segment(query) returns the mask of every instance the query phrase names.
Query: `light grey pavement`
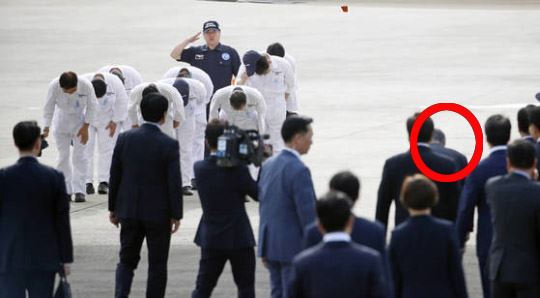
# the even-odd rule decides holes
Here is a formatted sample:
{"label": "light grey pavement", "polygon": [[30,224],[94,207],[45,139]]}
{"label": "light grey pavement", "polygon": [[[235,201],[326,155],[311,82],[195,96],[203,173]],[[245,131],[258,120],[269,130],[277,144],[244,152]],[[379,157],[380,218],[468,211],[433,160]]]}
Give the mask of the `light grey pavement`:
{"label": "light grey pavement", "polygon": [[[222,24],[222,42],[234,46],[242,53],[249,49],[264,50],[269,43],[279,40],[297,60],[300,88],[299,95],[302,112],[315,118],[315,137],[312,151],[304,160],[311,168],[318,195],[324,193],[329,177],[338,170],[350,169],[362,178],[362,199],[356,207],[357,214],[374,218],[376,194],[384,160],[392,155],[406,150],[408,146],[404,121],[412,113],[437,102],[456,102],[471,108],[481,123],[492,113],[502,113],[510,117],[514,125],[517,108],[527,103],[535,103],[534,95],[540,88],[540,18],[538,1],[473,1],[469,3],[451,1],[349,1],[350,13],[341,13],[338,1],[320,1],[297,4],[266,4],[193,1],[56,1],[2,0],[0,5],[0,166],[8,165],[18,158],[11,141],[11,129],[16,122],[25,119],[41,119],[41,112],[49,81],[65,70],[73,70],[81,74],[111,63],[128,64],[137,68],[148,81],[158,79],[170,67],[176,64],[167,56],[174,45],[199,30],[205,20],[216,19]],[[76,258],[71,279],[75,297],[111,297],[118,246],[118,231],[107,222],[105,197],[92,196],[87,204],[73,205],[72,221]],[[192,241],[201,212],[196,196],[185,200],[186,212],[180,232],[174,236],[170,261],[168,297],[188,297],[196,277],[198,250]],[[448,145],[463,152],[470,158],[474,147],[473,131],[460,116],[446,112],[434,116],[435,124],[447,133]],[[465,258],[468,286],[472,297],[481,297],[472,235]],[[231,273],[227,268],[215,292],[215,297],[235,297]],[[144,256],[134,282],[133,297],[143,297],[146,261]],[[268,275],[258,262],[257,273],[257,293],[263,297],[268,296]],[[53,166],[56,151],[52,141],[42,160]],[[255,228],[258,223],[257,203],[249,203],[249,214]],[[515,125],[512,137],[518,137]]]}

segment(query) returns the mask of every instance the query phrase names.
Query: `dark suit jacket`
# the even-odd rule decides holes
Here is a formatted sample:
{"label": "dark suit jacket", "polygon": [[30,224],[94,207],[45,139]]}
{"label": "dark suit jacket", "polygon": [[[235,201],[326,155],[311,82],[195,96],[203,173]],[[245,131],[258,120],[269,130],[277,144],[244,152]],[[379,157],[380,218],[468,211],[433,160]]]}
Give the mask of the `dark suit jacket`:
{"label": "dark suit jacket", "polygon": [[119,219],[130,219],[161,223],[169,219],[182,219],[182,204],[181,181],[179,159],[179,146],[177,141],[162,133],[159,127],[149,124],[144,124],[139,128],[130,130],[120,134],[114,150],[110,173],[109,194],[109,211],[114,212]]}
{"label": "dark suit jacket", "polygon": [[512,173],[506,175],[493,178],[488,181],[486,185],[487,200],[491,210],[493,226],[493,239],[490,251],[490,279],[501,282],[514,283],[540,283],[540,184],[518,174]]}
{"label": "dark suit jacket", "polygon": [[[536,152],[536,156],[537,160],[539,160],[540,161],[540,142],[536,142],[535,145]],[[537,164],[537,170],[539,174],[540,172],[540,163],[539,161]]]}
{"label": "dark suit jacket", "polygon": [[444,220],[437,219],[431,216],[415,216],[400,225],[393,230],[389,248],[389,257],[392,270],[396,297],[411,298],[444,298],[467,297],[467,293],[458,244],[454,229],[451,222]]}
{"label": "dark suit jacket", "polygon": [[388,285],[383,273],[383,265],[379,254],[370,248],[349,242],[329,242],[320,244],[304,251],[297,255],[293,262],[292,276],[288,288],[289,297],[294,298],[306,297],[317,298],[338,297],[342,298],[357,297],[388,297]]}
{"label": "dark suit jacket", "polygon": [[58,271],[60,263],[73,263],[73,250],[69,214],[69,199],[66,193],[64,175],[52,168],[42,165],[34,157],[23,157],[14,165],[0,170],[0,273],[19,271]]}
{"label": "dark suit jacket", "polygon": [[458,171],[466,167],[468,163],[466,156],[456,150],[446,147],[443,146],[439,144],[430,144],[430,148],[436,153],[446,156],[452,159],[455,163],[456,167],[456,171]]}
{"label": "dark suit jacket", "polygon": [[[382,223],[385,227],[387,226],[389,210],[393,200],[396,206],[395,221],[396,226],[409,217],[407,210],[403,208],[399,200],[402,183],[406,177],[420,172],[413,161],[409,151],[390,158],[385,162],[382,177],[378,192],[378,197],[376,213],[376,219]],[[432,212],[434,216],[449,220],[454,221],[456,216],[460,188],[458,182],[448,183],[436,182],[439,193],[439,203],[434,207]],[[419,146],[419,152],[425,164],[433,170],[443,174],[451,174],[455,172],[455,167],[454,163],[450,158],[436,153],[430,148],[423,146]]]}
{"label": "dark suit jacket", "polygon": [[195,243],[200,247],[215,249],[236,249],[256,246],[252,228],[245,207],[245,200],[246,194],[257,200],[257,184],[252,178],[246,165],[231,168],[217,167],[215,156],[209,156],[205,160],[195,163],[194,172],[203,211],[202,217],[199,224],[195,238]]}
{"label": "dark suit jacket", "polygon": [[478,208],[476,243],[476,249],[478,257],[487,257],[492,237],[492,227],[489,207],[486,202],[485,191],[484,187],[487,180],[492,177],[505,174],[507,172],[506,165],[506,149],[494,152],[480,162],[476,169],[467,177],[461,194],[458,211],[458,217],[456,221],[456,227],[461,248],[465,245],[466,236],[473,228],[474,208]]}

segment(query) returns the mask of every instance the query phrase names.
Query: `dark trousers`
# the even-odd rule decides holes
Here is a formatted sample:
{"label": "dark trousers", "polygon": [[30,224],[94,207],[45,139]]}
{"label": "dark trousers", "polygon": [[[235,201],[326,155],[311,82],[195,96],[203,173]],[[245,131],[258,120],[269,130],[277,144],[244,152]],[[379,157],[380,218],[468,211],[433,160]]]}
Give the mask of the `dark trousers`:
{"label": "dark trousers", "polygon": [[271,293],[271,298],[285,298],[289,297],[287,291],[289,281],[292,275],[292,263],[287,263],[267,260],[267,266],[270,273]]}
{"label": "dark trousers", "polygon": [[490,298],[492,297],[491,292],[491,282],[489,278],[489,268],[488,257],[486,256],[478,256],[479,268],[480,272],[481,282],[483,293],[483,298]]}
{"label": "dark trousers", "polygon": [[120,239],[121,243],[120,256],[120,261],[117,266],[116,275],[115,298],[121,298],[128,297],[129,295],[135,270],[140,259],[140,253],[143,241],[146,238],[148,252],[148,275],[146,293],[146,297],[156,298],[165,296],[165,292],[167,281],[167,265],[171,235],[171,230],[170,221],[164,222],[160,224],[127,219],[121,221]]}
{"label": "dark trousers", "polygon": [[54,285],[56,272],[19,272],[8,272],[0,274],[0,298],[25,298],[28,291],[28,298],[51,298],[53,294]]}
{"label": "dark trousers", "polygon": [[495,281],[492,281],[492,294],[493,298],[536,298],[540,297],[540,285],[533,283],[529,284],[507,283]]}
{"label": "dark trousers", "polygon": [[213,290],[222,272],[226,262],[230,261],[234,281],[237,286],[239,298],[250,298],[255,297],[255,291],[254,287],[255,277],[255,256],[254,247],[229,250],[209,249],[201,248],[201,256],[196,284],[196,288],[191,295],[195,298],[210,297]]}

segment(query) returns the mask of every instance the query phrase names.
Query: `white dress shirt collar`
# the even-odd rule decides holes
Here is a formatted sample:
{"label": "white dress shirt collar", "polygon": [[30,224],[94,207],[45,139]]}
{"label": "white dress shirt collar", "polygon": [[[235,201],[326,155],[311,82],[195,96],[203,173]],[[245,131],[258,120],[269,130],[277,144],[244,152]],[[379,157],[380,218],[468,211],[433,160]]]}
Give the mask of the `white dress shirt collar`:
{"label": "white dress shirt collar", "polygon": [[429,148],[430,147],[428,143],[420,142],[418,142],[417,145],[419,147],[425,147]]}
{"label": "white dress shirt collar", "polygon": [[323,242],[327,243],[330,242],[350,242],[351,240],[351,238],[349,234],[344,232],[331,232],[333,233],[328,233],[324,235],[323,240]]}
{"label": "white dress shirt collar", "polygon": [[159,128],[160,128],[160,124],[152,122],[147,121],[143,121],[143,124],[147,124],[155,126]]}
{"label": "white dress shirt collar", "polygon": [[505,145],[498,145],[500,146],[495,146],[490,149],[489,154],[491,154],[498,151],[507,150],[507,146]]}

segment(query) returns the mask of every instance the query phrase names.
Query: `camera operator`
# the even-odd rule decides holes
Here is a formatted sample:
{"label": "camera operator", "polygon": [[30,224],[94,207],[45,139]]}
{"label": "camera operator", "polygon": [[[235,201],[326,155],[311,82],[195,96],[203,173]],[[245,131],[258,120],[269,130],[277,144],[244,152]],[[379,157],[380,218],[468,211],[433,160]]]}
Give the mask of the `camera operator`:
{"label": "camera operator", "polygon": [[257,184],[251,177],[247,167],[243,165],[231,167],[218,167],[217,158],[218,138],[223,134],[227,123],[222,120],[213,119],[208,125],[205,132],[207,145],[210,150],[210,154],[205,160],[195,163],[194,168],[195,178],[198,184],[197,190],[201,201],[203,212],[194,241],[201,249],[201,256],[195,291],[194,289],[191,297],[210,297],[226,262],[230,261],[232,271],[238,290],[238,297],[255,297],[254,287],[255,271],[255,241],[251,225],[245,209],[245,196],[248,195],[257,201]]}

